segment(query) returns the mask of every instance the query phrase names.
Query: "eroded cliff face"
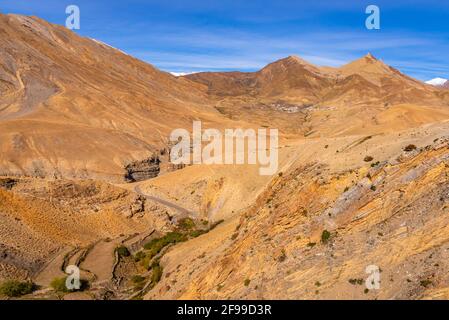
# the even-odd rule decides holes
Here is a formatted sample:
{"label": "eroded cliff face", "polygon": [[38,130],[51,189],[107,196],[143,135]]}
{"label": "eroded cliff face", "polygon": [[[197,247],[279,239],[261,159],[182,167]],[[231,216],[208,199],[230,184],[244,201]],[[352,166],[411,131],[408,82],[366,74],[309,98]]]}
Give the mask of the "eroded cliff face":
{"label": "eroded cliff face", "polygon": [[[167,275],[146,298],[257,299],[400,299],[449,298],[449,193],[449,141],[439,139],[426,148],[408,151],[387,161],[377,162],[355,169],[333,172],[326,166],[316,162],[299,165],[275,178],[251,209],[246,210],[235,227],[219,230],[227,236],[215,236],[221,239],[212,252],[206,248],[202,254],[192,255],[190,263],[178,268],[179,273]],[[381,280],[379,290],[365,288],[365,281],[369,275],[365,271],[370,264],[379,267]],[[169,267],[176,258],[176,254],[161,261]]]}
{"label": "eroded cliff face", "polygon": [[160,160],[156,155],[151,157],[140,161],[135,161],[129,164],[125,168],[126,172],[125,177],[126,182],[134,182],[141,181],[153,178],[158,176],[160,172]]}

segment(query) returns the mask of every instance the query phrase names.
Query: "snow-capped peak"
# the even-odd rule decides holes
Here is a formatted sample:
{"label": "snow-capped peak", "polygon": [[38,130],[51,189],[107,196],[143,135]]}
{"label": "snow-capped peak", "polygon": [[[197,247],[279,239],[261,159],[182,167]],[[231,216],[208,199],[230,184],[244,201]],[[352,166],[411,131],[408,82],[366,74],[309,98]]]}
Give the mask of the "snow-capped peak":
{"label": "snow-capped peak", "polygon": [[179,77],[188,75],[193,74],[198,72],[170,72],[170,74],[172,74],[174,76]]}
{"label": "snow-capped peak", "polygon": [[441,86],[445,84],[448,80],[449,79],[439,78],[435,78],[433,79],[425,82],[428,84],[436,86]]}

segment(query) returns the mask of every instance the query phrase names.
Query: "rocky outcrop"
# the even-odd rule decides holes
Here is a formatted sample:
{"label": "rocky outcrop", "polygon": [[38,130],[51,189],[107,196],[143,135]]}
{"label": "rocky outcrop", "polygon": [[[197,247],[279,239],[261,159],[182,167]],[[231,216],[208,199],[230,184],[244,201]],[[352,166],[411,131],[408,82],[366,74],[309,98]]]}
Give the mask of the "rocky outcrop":
{"label": "rocky outcrop", "polygon": [[128,182],[134,182],[141,181],[153,178],[158,176],[160,172],[160,160],[158,156],[153,156],[151,157],[140,161],[136,161],[126,165],[125,170],[126,170],[125,179]]}
{"label": "rocky outcrop", "polygon": [[16,185],[17,181],[13,179],[9,178],[0,178],[0,187],[9,190],[13,188]]}

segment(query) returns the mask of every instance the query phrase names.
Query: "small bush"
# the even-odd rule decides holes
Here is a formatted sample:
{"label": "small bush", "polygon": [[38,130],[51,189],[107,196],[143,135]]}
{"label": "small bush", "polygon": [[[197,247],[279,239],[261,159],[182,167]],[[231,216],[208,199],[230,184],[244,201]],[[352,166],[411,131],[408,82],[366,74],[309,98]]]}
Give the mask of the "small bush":
{"label": "small bush", "polygon": [[409,152],[410,152],[417,149],[417,147],[413,144],[409,144],[411,145],[407,145],[404,149],[404,151]]}
{"label": "small bush", "polygon": [[283,262],[285,261],[287,257],[286,254],[285,249],[282,249],[281,254],[278,259],[279,262]]}
{"label": "small bush", "polygon": [[127,247],[123,246],[120,246],[116,248],[116,250],[119,256],[122,257],[126,257],[130,256],[130,253]]}
{"label": "small bush", "polygon": [[315,246],[317,244],[314,242],[310,242],[306,245],[311,248]]}
{"label": "small bush", "polygon": [[152,269],[152,284],[154,285],[158,283],[162,277],[163,269],[160,265],[158,261],[157,261],[153,263],[151,267]]}
{"label": "small bush", "polygon": [[321,238],[321,242],[324,244],[326,244],[329,240],[331,236],[331,233],[329,231],[325,230],[322,233]]}
{"label": "small bush", "polygon": [[245,279],[244,281],[244,285],[246,286],[250,286],[249,285],[251,281],[250,279]]}
{"label": "small bush", "polygon": [[366,156],[364,159],[365,162],[371,162],[373,159],[373,157],[371,156]]}
{"label": "small bush", "polygon": [[420,281],[420,285],[426,288],[431,285],[432,285],[432,281],[427,279],[426,280],[422,280]]}
{"label": "small bush", "polygon": [[369,188],[373,191],[376,191],[377,190],[376,186],[373,185]]}
{"label": "small bush", "polygon": [[361,279],[349,279],[348,282],[353,285],[362,285],[364,281],[364,280],[360,278]]}
{"label": "small bush", "polygon": [[138,262],[144,259],[145,257],[145,253],[142,251],[140,251],[136,253],[134,257],[134,261],[137,262]]}
{"label": "small bush", "polygon": [[29,294],[36,290],[36,286],[34,283],[30,282],[23,282],[15,280],[10,280],[5,282],[0,285],[0,294],[4,295],[8,297],[19,297],[24,295]]}
{"label": "small bush", "polygon": [[131,281],[136,284],[143,282],[145,279],[146,278],[140,275],[134,275],[133,277],[132,275]]}
{"label": "small bush", "polygon": [[194,228],[195,226],[195,222],[190,218],[184,218],[180,220],[178,224],[179,227],[184,230],[190,230]]}

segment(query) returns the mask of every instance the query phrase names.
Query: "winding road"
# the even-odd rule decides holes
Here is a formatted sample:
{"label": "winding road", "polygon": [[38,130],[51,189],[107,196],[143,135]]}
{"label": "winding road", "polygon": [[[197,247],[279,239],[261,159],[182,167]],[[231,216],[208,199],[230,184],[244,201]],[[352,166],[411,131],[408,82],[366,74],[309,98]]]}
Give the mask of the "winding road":
{"label": "winding road", "polygon": [[150,195],[145,194],[141,189],[139,185],[134,186],[134,191],[138,194],[146,198],[146,199],[154,201],[163,205],[171,208],[177,211],[182,214],[196,218],[198,218],[198,213],[192,211],[182,207],[172,202]]}

